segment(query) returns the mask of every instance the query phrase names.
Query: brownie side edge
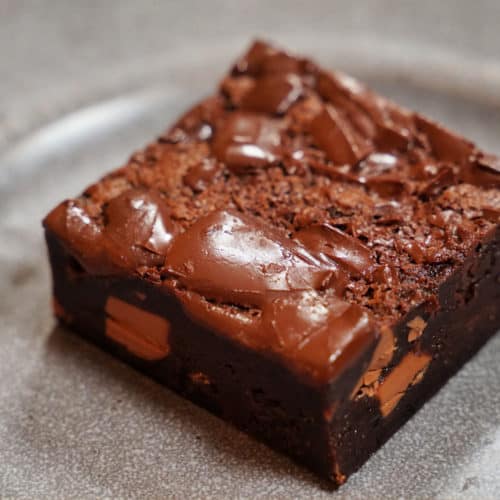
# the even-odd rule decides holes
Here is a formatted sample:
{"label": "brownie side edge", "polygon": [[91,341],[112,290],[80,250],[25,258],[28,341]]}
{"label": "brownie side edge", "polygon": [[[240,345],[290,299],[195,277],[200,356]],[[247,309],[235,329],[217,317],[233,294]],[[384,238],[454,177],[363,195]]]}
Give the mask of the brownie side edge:
{"label": "brownie side edge", "polygon": [[[396,348],[391,364],[382,371],[381,382],[399,365],[404,357],[416,349],[430,354],[432,358],[427,369],[418,383],[409,386],[393,410],[386,416],[382,415],[375,390],[372,397],[359,397],[348,402],[335,416],[330,425],[330,442],[341,471],[347,477],[354,472],[428,401],[500,328],[500,285],[500,226],[496,226],[474,250],[457,270],[438,289],[438,305],[424,304],[414,309],[393,328]],[[411,328],[407,325],[419,316],[427,323],[418,339],[409,342]]]}

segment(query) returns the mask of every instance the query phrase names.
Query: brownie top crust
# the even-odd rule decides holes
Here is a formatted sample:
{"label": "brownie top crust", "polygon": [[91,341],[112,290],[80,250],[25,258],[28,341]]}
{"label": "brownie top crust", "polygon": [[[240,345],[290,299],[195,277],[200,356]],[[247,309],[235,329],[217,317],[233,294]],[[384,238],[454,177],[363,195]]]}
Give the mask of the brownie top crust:
{"label": "brownie top crust", "polygon": [[201,324],[244,345],[272,355],[317,382],[329,381],[376,345],[380,330],[397,322],[415,306],[425,303],[437,308],[437,289],[496,226],[500,219],[500,159],[479,150],[473,143],[415,112],[401,108],[344,74],[327,72],[309,60],[294,56],[257,40],[223,80],[217,93],[194,107],[154,143],[132,156],[128,163],[87,188],[80,197],[60,203],[44,220],[45,229],[54,234],[87,274],[97,276],[138,276],[177,296],[187,314]]}

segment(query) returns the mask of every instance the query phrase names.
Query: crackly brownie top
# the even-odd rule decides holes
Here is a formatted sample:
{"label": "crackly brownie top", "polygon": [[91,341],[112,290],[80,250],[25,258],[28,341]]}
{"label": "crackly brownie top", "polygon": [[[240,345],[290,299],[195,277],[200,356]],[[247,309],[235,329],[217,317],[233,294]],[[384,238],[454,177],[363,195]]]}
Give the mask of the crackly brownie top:
{"label": "crackly brownie top", "polygon": [[154,143],[132,156],[128,163],[88,188],[80,197],[60,204],[45,220],[45,226],[57,236],[86,272],[95,275],[136,274],[175,293],[191,317],[216,331],[233,336],[247,346],[280,354],[317,378],[330,378],[358,353],[376,341],[376,325],[392,324],[418,304],[435,301],[437,288],[496,225],[500,218],[500,159],[478,150],[474,144],[431,120],[395,105],[344,74],[328,72],[306,60],[257,41],[222,80],[218,92],[193,108]]}

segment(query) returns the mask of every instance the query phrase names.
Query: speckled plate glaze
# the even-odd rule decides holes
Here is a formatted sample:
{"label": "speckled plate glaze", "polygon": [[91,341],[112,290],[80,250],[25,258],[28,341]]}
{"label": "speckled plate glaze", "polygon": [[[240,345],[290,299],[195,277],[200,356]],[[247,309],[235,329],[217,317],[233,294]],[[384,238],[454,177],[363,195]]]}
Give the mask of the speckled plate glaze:
{"label": "speckled plate glaze", "polygon": [[[79,191],[96,178],[125,160],[130,153],[164,129],[181,111],[212,88],[239,48],[233,44],[187,51],[174,60],[148,61],[147,67],[121,68],[74,96],[74,102],[88,104],[64,114],[54,104],[54,121],[27,133],[0,156],[0,441],[0,496],[67,498],[71,497],[286,498],[499,498],[500,480],[500,334],[496,337],[456,376],[342,488],[335,492],[308,472],[236,430],[56,326],[50,311],[50,281],[40,220],[56,202]],[[500,154],[500,67],[465,61],[431,50],[374,45],[370,40],[332,44],[308,40],[295,40],[293,48],[316,57],[324,64],[350,71],[392,98],[443,121],[477,141],[484,148]]]}

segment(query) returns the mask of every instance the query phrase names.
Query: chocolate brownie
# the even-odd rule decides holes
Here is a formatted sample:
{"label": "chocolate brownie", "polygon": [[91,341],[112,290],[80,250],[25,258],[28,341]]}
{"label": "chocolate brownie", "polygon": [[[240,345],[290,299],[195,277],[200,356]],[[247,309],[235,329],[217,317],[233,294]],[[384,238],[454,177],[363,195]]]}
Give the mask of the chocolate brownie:
{"label": "chocolate brownie", "polygon": [[364,462],[500,328],[500,160],[444,126],[381,97],[348,75],[324,70],[311,61],[258,41],[235,63],[215,94],[188,111],[160,138],[79,195],[58,205],[44,220],[53,278],[54,312],[62,323],[155,379],[299,461],[339,485]]}

